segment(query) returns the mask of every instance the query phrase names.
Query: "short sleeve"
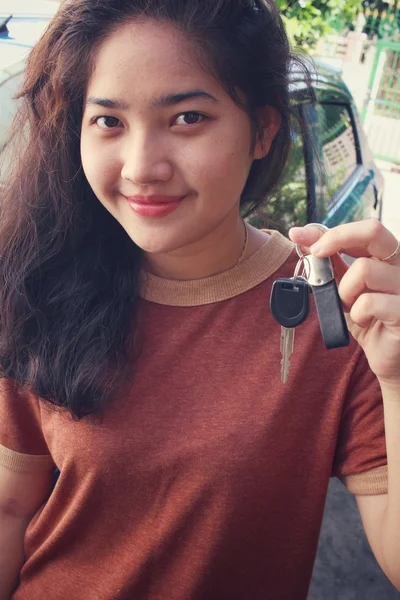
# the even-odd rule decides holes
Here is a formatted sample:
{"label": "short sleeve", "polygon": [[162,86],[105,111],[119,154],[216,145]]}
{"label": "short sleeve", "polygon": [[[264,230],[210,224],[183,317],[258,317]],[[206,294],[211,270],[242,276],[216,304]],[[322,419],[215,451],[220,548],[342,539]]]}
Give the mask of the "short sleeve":
{"label": "short sleeve", "polygon": [[358,357],[348,386],[340,424],[332,474],[340,479],[351,493],[365,495],[387,494],[387,461],[384,422],[383,400],[378,380],[370,368],[366,357],[362,349],[357,348]]}
{"label": "short sleeve", "polygon": [[0,378],[0,464],[15,471],[36,471],[54,468],[54,464],[42,432],[40,407],[38,399],[32,394],[21,392],[12,380],[5,378]]}

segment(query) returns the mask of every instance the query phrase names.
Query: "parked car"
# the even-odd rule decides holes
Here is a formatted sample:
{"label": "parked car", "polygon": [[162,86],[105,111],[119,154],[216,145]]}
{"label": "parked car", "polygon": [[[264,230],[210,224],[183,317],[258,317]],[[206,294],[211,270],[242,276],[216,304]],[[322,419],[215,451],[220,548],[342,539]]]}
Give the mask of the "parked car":
{"label": "parked car", "polygon": [[[373,160],[353,98],[337,70],[317,61],[312,76],[313,98],[307,93],[305,86],[295,82],[297,73],[292,73],[291,97],[296,117],[292,126],[293,150],[280,185],[265,209],[249,220],[257,226],[274,225],[284,230],[293,225],[299,225],[317,221],[331,227],[341,223],[372,217],[381,218],[384,180]],[[58,3],[50,0],[0,0],[0,151],[7,143],[10,125],[16,110],[16,104],[13,98],[22,81],[25,61],[28,51],[40,37],[58,8]]]}
{"label": "parked car", "polygon": [[250,221],[259,226],[270,223],[283,230],[293,225],[303,225],[309,222],[319,222],[331,227],[343,223],[373,217],[381,219],[384,187],[384,179],[373,159],[356,105],[349,90],[343,81],[338,70],[316,60],[312,72],[312,96],[304,84],[296,82],[296,72],[292,73],[292,84],[290,92],[295,117],[292,124],[293,149],[281,183],[265,209]]}
{"label": "parked car", "polygon": [[22,82],[24,67],[27,55],[32,47],[42,34],[58,7],[57,2],[42,0],[0,0],[0,151],[5,147],[8,138],[10,126],[16,111],[16,103],[13,98]]}

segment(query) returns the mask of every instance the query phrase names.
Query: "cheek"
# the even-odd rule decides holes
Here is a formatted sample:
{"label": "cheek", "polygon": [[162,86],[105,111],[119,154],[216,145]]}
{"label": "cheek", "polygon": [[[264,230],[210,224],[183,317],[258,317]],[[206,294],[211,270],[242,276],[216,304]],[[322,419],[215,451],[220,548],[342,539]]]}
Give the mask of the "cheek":
{"label": "cheek", "polygon": [[83,170],[88,181],[95,194],[100,198],[106,194],[110,193],[110,189],[118,179],[121,171],[120,165],[115,153],[110,147],[96,143],[88,136],[82,135],[81,140],[81,159]]}
{"label": "cheek", "polygon": [[193,158],[192,162],[197,173],[199,182],[202,187],[208,186],[213,186],[219,194],[223,189],[230,194],[239,192],[244,187],[252,162],[252,158],[250,154],[250,147],[251,141],[247,131],[243,131],[241,136],[236,130],[236,135],[230,132],[225,134],[223,133],[214,135],[204,148],[199,149],[198,156]]}

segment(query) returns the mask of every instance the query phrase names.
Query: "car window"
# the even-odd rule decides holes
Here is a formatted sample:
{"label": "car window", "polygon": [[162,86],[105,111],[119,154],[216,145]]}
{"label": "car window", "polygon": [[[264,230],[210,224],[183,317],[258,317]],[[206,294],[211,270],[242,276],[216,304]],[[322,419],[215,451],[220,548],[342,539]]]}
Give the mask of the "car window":
{"label": "car window", "polygon": [[328,208],[335,195],[346,182],[352,174],[357,166],[357,154],[354,131],[349,107],[346,105],[323,103],[316,106],[319,124],[320,144],[320,150],[324,168],[325,190],[331,200],[328,204]]}
{"label": "car window", "polygon": [[297,225],[299,226],[307,224],[307,185],[303,139],[302,133],[298,117],[293,115],[291,122],[292,148],[291,153],[280,182],[277,188],[265,204],[257,211],[257,215],[252,215],[250,222],[257,227],[263,227],[277,229],[285,233],[292,226]]}

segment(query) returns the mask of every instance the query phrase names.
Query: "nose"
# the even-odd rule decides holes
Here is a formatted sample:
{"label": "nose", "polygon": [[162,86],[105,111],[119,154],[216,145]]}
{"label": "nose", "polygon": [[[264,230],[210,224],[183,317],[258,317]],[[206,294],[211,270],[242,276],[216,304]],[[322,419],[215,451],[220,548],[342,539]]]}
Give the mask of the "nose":
{"label": "nose", "polygon": [[172,162],[166,147],[156,136],[142,134],[136,131],[130,138],[126,140],[122,158],[123,166],[121,172],[122,178],[142,186],[162,182],[167,182],[171,180],[173,176],[173,169]]}

